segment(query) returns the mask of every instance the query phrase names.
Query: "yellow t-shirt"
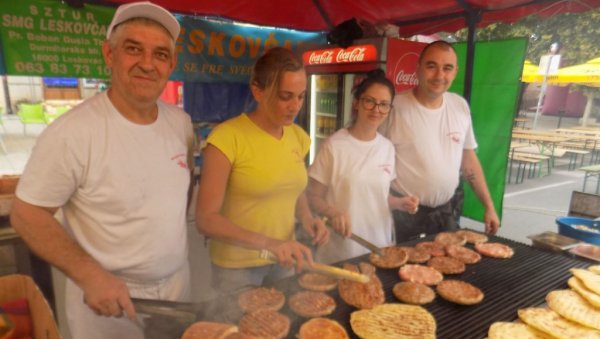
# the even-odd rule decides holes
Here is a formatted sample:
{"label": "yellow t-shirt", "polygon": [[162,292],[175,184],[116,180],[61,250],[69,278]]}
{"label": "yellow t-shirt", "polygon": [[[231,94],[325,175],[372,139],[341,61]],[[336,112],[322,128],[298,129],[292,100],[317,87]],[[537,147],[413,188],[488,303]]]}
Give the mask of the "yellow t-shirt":
{"label": "yellow t-shirt", "polygon": [[[208,137],[207,142],[220,150],[229,160],[232,166],[221,213],[234,223],[245,229],[259,233],[275,239],[288,240],[294,238],[295,206],[298,197],[306,187],[307,175],[304,160],[310,146],[310,138],[298,125],[284,126],[283,138],[278,140],[255,125],[246,114],[242,114],[217,126]],[[229,268],[239,268],[259,266],[269,264],[264,260],[259,258],[259,251],[251,250],[212,239],[209,248],[212,261],[219,266]]]}

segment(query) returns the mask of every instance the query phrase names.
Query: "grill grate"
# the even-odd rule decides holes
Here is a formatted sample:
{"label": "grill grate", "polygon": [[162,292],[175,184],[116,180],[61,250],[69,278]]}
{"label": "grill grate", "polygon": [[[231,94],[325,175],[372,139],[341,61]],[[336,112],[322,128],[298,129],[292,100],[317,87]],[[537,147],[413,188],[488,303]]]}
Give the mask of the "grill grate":
{"label": "grill grate", "polygon": [[[470,306],[464,306],[447,302],[437,295],[434,302],[424,307],[435,316],[437,324],[437,337],[442,339],[451,338],[486,338],[489,327],[494,321],[512,321],[516,319],[518,308],[538,306],[544,304],[546,294],[552,290],[566,288],[566,282],[571,275],[568,270],[573,267],[587,267],[589,262],[558,253],[548,252],[520,243],[500,237],[490,236],[490,242],[500,242],[513,248],[516,254],[510,259],[496,259],[485,257],[479,263],[467,265],[464,273],[456,275],[446,275],[445,278],[463,280],[473,284],[484,292],[485,297],[482,303]],[[236,301],[238,296],[230,295],[212,303],[205,303],[203,311],[198,313],[198,320],[227,322],[237,324],[241,315]],[[329,292],[337,302],[336,310],[329,317],[338,321],[346,328],[351,338],[358,338],[352,331],[349,323],[350,315],[356,309],[342,301],[336,290]],[[377,273],[383,285],[387,303],[398,303],[391,290],[396,283],[400,281],[397,269],[386,270],[377,268]],[[292,277],[276,282],[274,287],[284,292],[287,298],[301,289],[297,283],[297,277]],[[300,326],[305,320],[294,315],[286,304],[281,312],[289,316],[291,321],[291,326],[288,338],[295,338]],[[368,261],[367,255],[347,261],[353,263]],[[181,327],[172,332],[180,335],[186,327]],[[414,245],[417,241],[402,243],[407,246]],[[433,240],[433,235],[418,241]]]}

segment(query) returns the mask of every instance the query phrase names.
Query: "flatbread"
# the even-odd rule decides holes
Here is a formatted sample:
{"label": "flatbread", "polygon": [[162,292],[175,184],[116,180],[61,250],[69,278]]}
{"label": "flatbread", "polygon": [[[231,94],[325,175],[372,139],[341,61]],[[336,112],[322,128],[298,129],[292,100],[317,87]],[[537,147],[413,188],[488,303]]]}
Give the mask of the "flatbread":
{"label": "flatbread", "polygon": [[574,322],[599,330],[600,330],[600,311],[592,306],[576,292],[572,290],[555,290],[547,294],[546,299],[549,307],[554,311],[563,317]]}
{"label": "flatbread", "polygon": [[518,316],[523,322],[558,339],[566,339],[581,338],[600,339],[600,332],[595,330],[578,324],[563,318],[557,313],[550,309],[544,308],[527,308],[518,310]]}
{"label": "flatbread", "polygon": [[552,339],[553,337],[532,327],[528,325],[523,323],[511,322],[494,322],[490,327],[488,334],[488,339]]}
{"label": "flatbread", "polygon": [[600,295],[600,275],[594,273],[588,270],[577,268],[573,268],[569,270],[575,277],[579,278],[588,289],[597,294]]}
{"label": "flatbread", "polygon": [[182,339],[223,339],[233,333],[236,333],[238,330],[237,326],[231,324],[215,322],[200,321],[192,324],[185,330],[181,338]]}
{"label": "flatbread", "polygon": [[435,292],[431,288],[426,285],[418,283],[410,282],[401,282],[395,284],[392,290],[395,297],[401,301],[408,304],[421,305],[429,303],[433,301],[435,297]]}
{"label": "flatbread", "polygon": [[319,317],[331,314],[335,310],[336,304],[334,299],[330,296],[323,292],[309,291],[302,291],[296,293],[289,298],[288,304],[291,310],[297,315],[308,318]]}
{"label": "flatbread", "polygon": [[303,323],[299,330],[298,339],[345,339],[349,338],[349,337],[344,327],[340,325],[337,321],[331,319],[325,318],[313,318]]}
{"label": "flatbread", "polygon": [[461,261],[455,258],[446,256],[439,257],[432,257],[427,263],[428,266],[433,268],[443,274],[459,274],[465,272],[465,264]]}
{"label": "flatbread", "polygon": [[460,230],[456,232],[456,233],[464,237],[468,243],[474,244],[479,243],[487,242],[488,241],[488,237],[486,235],[472,231],[466,230]]}
{"label": "flatbread", "polygon": [[436,323],[432,314],[420,306],[401,304],[383,304],[376,306],[370,310],[361,310],[353,312],[350,317],[350,325],[355,334],[364,339],[385,339],[414,338],[422,339],[435,338],[436,334]]}
{"label": "flatbread", "polygon": [[478,253],[468,248],[462,246],[456,245],[447,245],[446,248],[446,252],[448,256],[455,258],[461,261],[466,264],[473,264],[479,262],[481,259],[481,255]]}
{"label": "flatbread", "polygon": [[487,242],[485,243],[478,243],[474,245],[475,250],[479,253],[485,256],[496,258],[504,259],[511,258],[514,254],[514,250],[510,247],[504,244],[498,243],[491,243]]}
{"label": "flatbread", "polygon": [[445,254],[445,245],[442,244],[438,242],[430,241],[423,241],[423,242],[416,243],[415,248],[426,251],[428,253],[432,256],[444,256]]}
{"label": "flatbread", "polygon": [[587,269],[592,272],[598,274],[600,274],[600,265],[591,265],[593,266],[589,266]]}
{"label": "flatbread", "polygon": [[444,280],[437,285],[436,290],[441,297],[451,302],[463,305],[471,305],[479,303],[484,299],[484,293],[480,289],[469,283],[458,280]]}
{"label": "flatbread", "polygon": [[[375,273],[375,268],[369,264],[361,262],[359,264],[361,273],[368,275],[370,279],[368,283],[362,283],[345,279],[340,280],[338,284],[338,291],[341,298],[349,305],[362,309],[368,309],[385,302],[385,295],[383,290],[382,283]],[[346,262],[342,268],[358,273],[359,271],[357,266]]]}
{"label": "flatbread", "polygon": [[431,257],[431,256],[428,251],[414,247],[402,246],[404,247],[399,247],[408,253],[408,263],[424,263],[428,261]]}
{"label": "flatbread", "polygon": [[435,285],[443,280],[443,276],[440,272],[435,269],[431,267],[420,265],[405,265],[399,269],[399,275],[401,280],[424,284],[427,285]]}
{"label": "flatbread", "polygon": [[241,309],[246,312],[254,311],[260,309],[267,309],[277,311],[282,308],[285,303],[285,297],[283,293],[274,288],[258,287],[246,291],[240,294],[238,299],[238,303]]}
{"label": "flatbread", "polygon": [[435,238],[435,242],[439,243],[445,246],[450,245],[464,245],[466,242],[466,238],[460,234],[459,234],[455,232],[441,232],[437,234]]}
{"label": "flatbread", "polygon": [[290,321],[288,317],[278,312],[267,309],[261,309],[253,312],[247,313],[240,319],[239,326],[239,331],[243,334],[260,338],[283,338],[287,336],[290,328]]}
{"label": "flatbread", "polygon": [[600,296],[595,293],[591,291],[576,277],[571,277],[568,281],[568,285],[589,303],[595,307],[600,308]]}
{"label": "flatbread", "polygon": [[408,253],[399,247],[395,246],[389,246],[381,249],[384,255],[382,256],[372,253],[369,256],[369,260],[374,266],[387,269],[394,268],[398,268],[403,265],[408,261]]}
{"label": "flatbread", "polygon": [[338,282],[337,279],[324,275],[314,272],[306,272],[298,277],[298,282],[301,287],[308,290],[319,291],[323,291],[321,292],[332,290],[336,288]]}

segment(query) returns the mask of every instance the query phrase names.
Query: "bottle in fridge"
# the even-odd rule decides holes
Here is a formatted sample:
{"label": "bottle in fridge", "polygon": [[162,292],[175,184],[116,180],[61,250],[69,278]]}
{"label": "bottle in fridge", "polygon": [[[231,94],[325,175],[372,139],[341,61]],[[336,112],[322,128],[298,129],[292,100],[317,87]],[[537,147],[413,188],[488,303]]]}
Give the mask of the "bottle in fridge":
{"label": "bottle in fridge", "polygon": [[350,124],[353,112],[352,105],[353,100],[352,91],[356,84],[362,80],[367,72],[378,68],[384,70],[398,91],[410,88],[416,85],[415,80],[416,63],[419,53],[425,44],[404,40],[388,38],[359,39],[354,45],[344,48],[328,45],[321,48],[307,50],[302,53],[302,57],[309,79],[309,85],[304,114],[300,115],[299,123],[304,127],[311,137],[311,146],[307,164],[311,164],[322,142],[337,130]]}

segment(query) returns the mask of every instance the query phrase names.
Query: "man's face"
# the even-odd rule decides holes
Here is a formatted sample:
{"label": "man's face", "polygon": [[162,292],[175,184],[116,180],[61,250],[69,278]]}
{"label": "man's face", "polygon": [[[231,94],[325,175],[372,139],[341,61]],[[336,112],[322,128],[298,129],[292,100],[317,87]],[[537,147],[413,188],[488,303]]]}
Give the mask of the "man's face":
{"label": "man's face", "polygon": [[107,40],[103,44],[103,53],[107,66],[112,70],[112,88],[115,93],[128,101],[132,100],[142,103],[155,102],[161,94],[176,63],[176,57],[174,51],[174,45],[171,37],[161,26],[137,22],[123,23],[114,34],[118,34],[114,46],[110,46]]}
{"label": "man's face", "polygon": [[446,49],[442,47],[431,46],[422,57],[417,68],[417,72],[419,83],[418,87],[419,91],[431,98],[437,98],[447,91],[456,76],[458,68],[457,65],[457,57],[454,51],[450,48]]}

